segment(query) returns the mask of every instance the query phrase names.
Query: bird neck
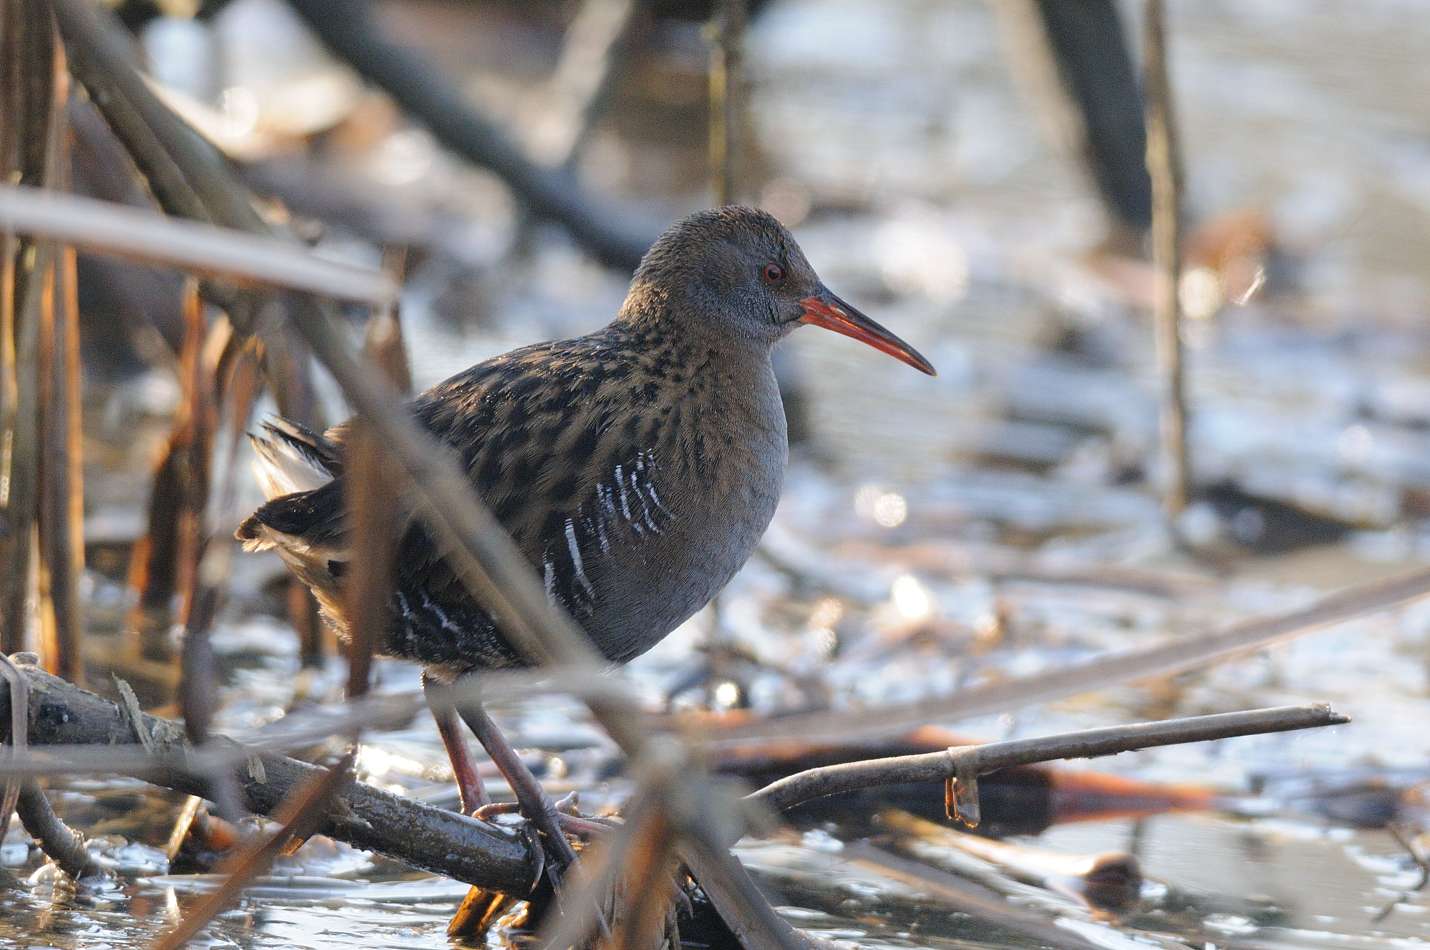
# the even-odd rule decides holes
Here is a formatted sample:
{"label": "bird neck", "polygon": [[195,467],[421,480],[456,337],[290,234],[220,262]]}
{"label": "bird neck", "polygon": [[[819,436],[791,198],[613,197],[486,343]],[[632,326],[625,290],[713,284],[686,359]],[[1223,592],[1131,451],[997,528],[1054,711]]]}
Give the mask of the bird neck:
{"label": "bird neck", "polygon": [[687,311],[664,289],[646,284],[638,283],[633,285],[612,327],[630,335],[648,348],[672,354],[681,362],[707,370],[729,368],[723,375],[739,377],[741,367],[762,376],[770,364],[772,342],[733,331],[728,322],[720,318]]}

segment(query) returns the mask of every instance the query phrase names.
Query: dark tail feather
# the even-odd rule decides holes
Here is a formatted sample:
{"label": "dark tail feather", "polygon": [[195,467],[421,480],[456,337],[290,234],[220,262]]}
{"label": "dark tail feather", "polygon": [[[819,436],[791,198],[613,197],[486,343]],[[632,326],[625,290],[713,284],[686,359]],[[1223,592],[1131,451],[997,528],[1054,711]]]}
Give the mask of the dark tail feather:
{"label": "dark tail feather", "polygon": [[272,534],[265,534],[265,528],[302,545],[315,548],[342,544],[345,531],[340,482],[334,481],[316,489],[292,493],[275,498],[262,505],[238,527],[235,536],[241,541],[263,544],[273,541]]}

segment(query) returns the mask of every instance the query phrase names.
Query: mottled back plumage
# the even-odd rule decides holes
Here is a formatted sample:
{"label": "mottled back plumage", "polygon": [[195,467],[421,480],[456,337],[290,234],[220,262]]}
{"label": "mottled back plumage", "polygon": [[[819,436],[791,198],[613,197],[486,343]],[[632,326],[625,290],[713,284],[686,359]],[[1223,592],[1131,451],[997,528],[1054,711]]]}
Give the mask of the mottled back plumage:
{"label": "mottled back plumage", "polygon": [[[619,663],[642,653],[710,600],[747,559],[775,511],[787,454],[785,420],[769,359],[770,347],[793,328],[798,312],[775,304],[750,277],[771,260],[788,273],[791,296],[818,284],[790,234],[770,216],[747,208],[695,214],[668,231],[645,257],[619,316],[608,327],[583,337],[525,347],[476,365],[417,396],[411,408],[425,429],[458,452],[474,486],[542,578],[549,597],[569,610],[605,656]],[[346,626],[340,595],[347,555],[341,463],[345,424],[319,436],[279,420],[254,437],[268,501],[240,526],[238,536],[250,549],[275,549],[315,593],[340,633]],[[524,662],[440,559],[425,529],[409,515],[401,537],[386,651],[451,674]]]}

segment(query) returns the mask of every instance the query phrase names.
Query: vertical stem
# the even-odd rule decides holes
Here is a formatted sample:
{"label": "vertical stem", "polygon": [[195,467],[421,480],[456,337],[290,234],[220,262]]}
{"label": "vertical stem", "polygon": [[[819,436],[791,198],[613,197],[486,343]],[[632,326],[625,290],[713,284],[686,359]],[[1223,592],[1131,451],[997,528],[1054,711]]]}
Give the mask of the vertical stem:
{"label": "vertical stem", "polygon": [[[38,364],[41,317],[52,269],[54,246],[49,242],[3,236],[4,260],[0,270],[0,375],[0,546],[0,649],[9,654],[26,648],[27,602],[31,588],[38,482],[40,369]],[[13,0],[0,5],[0,177],[10,183],[45,186],[53,184],[52,155],[55,143],[56,70],[54,28],[46,5],[36,0]]]}
{"label": "vertical stem", "polygon": [[[83,534],[83,461],[76,254],[73,247],[61,247],[55,256],[49,302],[43,314],[40,378],[40,472],[37,509],[41,586],[41,622],[43,653],[48,670],[83,686],[83,660],[81,654],[82,608],[79,588],[84,559]],[[65,105],[70,85],[63,52],[56,38],[49,156],[50,176],[58,188],[70,188],[69,125]]]}
{"label": "vertical stem", "polygon": [[715,206],[725,206],[737,200],[741,152],[740,121],[740,97],[743,74],[743,41],[747,16],[745,0],[718,0],[718,9],[712,25],[712,43],[710,77],[710,153]]}
{"label": "vertical stem", "polygon": [[349,637],[349,673],[347,696],[354,697],[364,694],[368,688],[374,652],[385,639],[392,622],[391,608],[397,544],[400,537],[396,480],[382,453],[381,443],[361,417],[354,424],[345,448],[347,471],[344,496],[351,533],[352,555],[343,589]]}
{"label": "vertical stem", "polygon": [[1145,94],[1147,118],[1147,165],[1153,193],[1152,244],[1156,282],[1154,304],[1161,397],[1162,454],[1165,471],[1165,509],[1173,519],[1187,506],[1190,480],[1187,437],[1187,410],[1179,297],[1182,173],[1168,69],[1163,0],[1147,0],[1144,21]]}
{"label": "vertical stem", "polygon": [[[349,638],[349,697],[362,695],[368,688],[374,652],[383,641],[392,623],[391,604],[396,576],[396,557],[403,527],[399,514],[400,483],[387,461],[381,442],[365,419],[357,417],[345,446],[348,477],[344,486],[344,502],[348,509],[351,555],[343,592]],[[401,393],[409,394],[413,385],[396,304],[373,313],[367,328],[364,350]],[[384,268],[401,279],[403,256],[390,250],[384,253]]]}
{"label": "vertical stem", "polygon": [[54,247],[49,241],[32,245],[34,264],[29,273],[24,302],[18,309],[16,333],[15,391],[16,397],[5,433],[10,454],[8,472],[4,473],[6,501],[3,511],[6,532],[0,554],[4,559],[4,570],[0,577],[0,626],[4,626],[0,649],[9,654],[27,648],[27,604],[31,588],[37,502],[39,443],[39,356],[42,315],[50,289],[47,285],[51,274]]}

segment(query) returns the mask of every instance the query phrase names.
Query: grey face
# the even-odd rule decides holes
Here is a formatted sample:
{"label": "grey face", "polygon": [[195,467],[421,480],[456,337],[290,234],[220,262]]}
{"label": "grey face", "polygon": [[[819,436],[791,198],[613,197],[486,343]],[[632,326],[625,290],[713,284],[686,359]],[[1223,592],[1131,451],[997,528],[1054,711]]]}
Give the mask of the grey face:
{"label": "grey face", "polygon": [[700,268],[699,292],[708,318],[723,322],[725,331],[774,343],[796,327],[805,313],[801,301],[824,290],[820,280],[791,235],[773,219],[761,214],[756,220],[740,222],[738,227],[708,244]]}
{"label": "grey face", "polygon": [[789,232],[768,213],[755,209],[734,206],[694,213],[668,229],[649,251],[637,271],[626,306],[627,312],[658,312],[682,325],[683,333],[712,332],[726,341],[743,340],[772,345],[801,323],[814,324],[853,337],[932,375],[933,367],[904,342],[839,298],[824,286]]}
{"label": "grey face", "polygon": [[671,227],[648,252],[634,278],[632,301],[659,300],[669,316],[684,323],[687,331],[713,330],[727,337],[774,342],[795,327],[802,314],[800,299],[820,291],[820,281],[789,232],[769,214],[752,208],[730,207],[694,213]]}

